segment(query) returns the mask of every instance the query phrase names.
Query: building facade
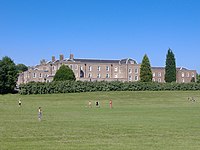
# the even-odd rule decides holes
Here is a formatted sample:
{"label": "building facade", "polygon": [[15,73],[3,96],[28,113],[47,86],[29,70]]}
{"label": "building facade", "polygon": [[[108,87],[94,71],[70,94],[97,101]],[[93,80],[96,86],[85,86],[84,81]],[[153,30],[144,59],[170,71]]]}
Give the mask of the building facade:
{"label": "building facade", "polygon": [[[109,81],[139,81],[140,79],[140,65],[142,64],[138,64],[135,60],[129,58],[118,60],[111,60],[89,59],[76,59],[73,54],[70,54],[70,57],[68,59],[64,59],[64,55],[60,55],[60,56],[59,60],[56,60],[55,56],[52,56],[52,60],[47,62],[44,60],[41,61],[40,64],[33,67],[29,67],[28,71],[23,72],[19,75],[17,85],[27,83],[32,81],[39,82],[51,82],[56,72],[60,67],[62,65],[68,65],[73,71],[77,80],[86,81],[104,81],[102,80]],[[196,70],[189,70],[185,68],[177,68],[177,82],[180,83],[184,82],[186,83],[191,82],[192,77],[193,79],[194,77],[196,82]],[[153,78],[152,80],[156,82],[165,82],[164,78],[165,72],[165,68],[163,67],[152,67]]]}

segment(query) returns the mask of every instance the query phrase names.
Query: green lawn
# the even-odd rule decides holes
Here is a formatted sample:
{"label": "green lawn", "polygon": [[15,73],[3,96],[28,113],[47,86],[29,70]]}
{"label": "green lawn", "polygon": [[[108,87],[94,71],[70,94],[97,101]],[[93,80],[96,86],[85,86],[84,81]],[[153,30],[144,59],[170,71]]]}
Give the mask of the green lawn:
{"label": "green lawn", "polygon": [[[200,150],[200,91],[194,91],[180,92],[174,91],[166,91],[162,92],[102,92],[86,93],[64,94],[42,95],[29,95],[25,96],[19,95],[0,95],[0,150],[61,150],[90,150],[94,149],[109,150],[193,150]],[[43,111],[43,117],[41,122],[39,122],[37,112],[40,105]],[[94,105],[95,100],[99,100],[101,107],[96,109]],[[18,98],[22,98],[22,107],[18,108]],[[113,109],[109,109],[109,100],[113,99]],[[93,108],[87,108],[88,100],[92,101]],[[192,102],[188,101],[188,97],[193,97],[198,101]]]}

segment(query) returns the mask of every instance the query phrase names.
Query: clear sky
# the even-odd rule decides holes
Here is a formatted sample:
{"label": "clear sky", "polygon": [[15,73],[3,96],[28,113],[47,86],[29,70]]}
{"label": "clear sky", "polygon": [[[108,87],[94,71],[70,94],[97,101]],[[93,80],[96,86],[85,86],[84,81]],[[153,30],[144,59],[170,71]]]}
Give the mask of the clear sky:
{"label": "clear sky", "polygon": [[16,64],[21,63],[30,66],[38,64],[41,59],[51,60],[53,54],[58,59],[60,54],[64,54],[65,58],[69,57],[70,52],[73,53],[75,58],[119,59],[126,58],[132,58],[140,63],[145,53],[149,57],[151,66],[165,66],[167,51],[170,47],[175,55],[177,67],[185,67],[189,69],[196,69],[200,74],[200,61],[199,57],[200,51],[200,0],[0,0],[0,59],[4,56],[9,56]]}

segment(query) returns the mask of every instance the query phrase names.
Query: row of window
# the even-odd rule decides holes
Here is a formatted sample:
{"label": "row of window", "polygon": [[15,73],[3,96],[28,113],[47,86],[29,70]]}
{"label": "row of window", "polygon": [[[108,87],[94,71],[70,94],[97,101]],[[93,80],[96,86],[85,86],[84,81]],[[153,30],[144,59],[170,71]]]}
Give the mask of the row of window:
{"label": "row of window", "polygon": [[[33,73],[33,78],[37,78],[37,73]],[[41,73],[39,73],[39,78],[42,78],[43,76],[43,74]],[[44,77],[48,77],[47,73],[46,75],[45,73]]]}
{"label": "row of window", "polygon": [[[157,75],[159,77],[161,77],[162,76],[161,72],[158,72]],[[154,73],[153,71],[153,77],[157,76],[156,75],[155,71]]]}
{"label": "row of window", "polygon": [[[159,78],[158,77],[157,82],[162,82],[161,78]],[[156,79],[154,78],[152,78],[152,81],[156,82]]]}
{"label": "row of window", "polygon": [[[185,77],[185,73],[186,75],[186,77],[190,77],[190,73],[188,71],[187,73],[182,72],[181,75],[183,77]],[[159,71],[157,74],[158,77],[161,77],[162,75],[161,71],[160,73]],[[191,77],[194,77],[194,72],[192,72],[191,75]],[[156,75],[155,71],[153,74],[153,77],[157,76]]]}
{"label": "row of window", "polygon": [[[185,77],[185,73],[186,75],[186,77],[190,77],[190,73],[188,71],[187,73],[182,72],[181,75],[183,77]],[[194,77],[195,76],[193,71],[191,74],[191,77]]]}
{"label": "row of window", "polygon": [[[93,66],[88,66],[88,70],[91,71],[93,70]],[[97,66],[97,71],[101,71],[102,66],[101,68],[101,66]],[[105,69],[106,71],[110,71],[110,67],[108,66],[106,66]],[[117,72],[118,71],[118,67],[114,67],[114,71]],[[56,71],[56,67],[54,65],[52,68],[53,71]],[[128,70],[129,73],[132,73],[132,69],[130,67]],[[134,71],[136,73],[138,73],[138,68],[135,68]],[[75,70],[78,70],[78,65],[75,65]],[[73,65],[68,66],[73,70]],[[83,70],[83,66],[80,66],[80,70]]]}

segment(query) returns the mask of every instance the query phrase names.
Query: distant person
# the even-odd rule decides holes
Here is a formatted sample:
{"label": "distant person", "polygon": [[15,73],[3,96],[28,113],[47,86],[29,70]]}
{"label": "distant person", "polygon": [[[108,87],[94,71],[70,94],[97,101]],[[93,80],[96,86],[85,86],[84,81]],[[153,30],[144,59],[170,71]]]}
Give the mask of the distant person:
{"label": "distant person", "polygon": [[41,121],[42,117],[42,111],[41,107],[39,107],[38,112],[38,120]]}
{"label": "distant person", "polygon": [[96,107],[100,107],[99,101],[96,101]]}
{"label": "distant person", "polygon": [[22,103],[20,97],[18,101],[18,106],[21,107]]}
{"label": "distant person", "polygon": [[88,103],[89,108],[92,108],[92,102],[90,100]]}
{"label": "distant person", "polygon": [[109,103],[110,107],[111,109],[112,107],[112,101],[111,99]]}

